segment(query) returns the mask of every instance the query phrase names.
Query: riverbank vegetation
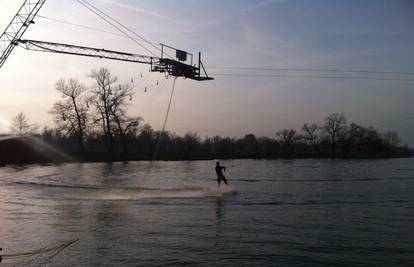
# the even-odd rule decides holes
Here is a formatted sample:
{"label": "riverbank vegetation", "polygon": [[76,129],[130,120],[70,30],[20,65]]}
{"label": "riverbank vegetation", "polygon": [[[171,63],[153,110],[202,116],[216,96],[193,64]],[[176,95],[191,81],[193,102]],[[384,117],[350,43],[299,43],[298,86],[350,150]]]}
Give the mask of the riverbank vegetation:
{"label": "riverbank vegetation", "polygon": [[[11,131],[16,134],[14,141],[0,141],[0,162],[32,162],[65,161],[69,158],[80,161],[141,160],[159,159],[164,160],[182,160],[236,158],[262,158],[266,159],[281,158],[364,158],[407,157],[413,152],[406,146],[401,146],[398,134],[394,132],[381,133],[372,127],[363,126],[353,122],[348,122],[344,113],[333,113],[324,118],[322,123],[305,123],[297,129],[277,129],[272,137],[258,137],[253,134],[247,134],[242,137],[224,137],[218,136],[201,138],[197,133],[188,133],[182,136],[168,131],[163,132],[155,130],[140,117],[128,115],[129,102],[133,97],[132,85],[118,83],[118,79],[106,68],[91,71],[90,76],[95,85],[89,89],[76,79],[61,80],[56,83],[56,89],[62,97],[49,110],[54,117],[55,127],[44,127],[39,133],[38,126],[29,123],[29,118],[20,112],[12,121]],[[19,137],[29,138],[38,141],[19,144]],[[49,149],[29,148],[40,143]],[[50,158],[51,150],[60,152]],[[58,155],[61,154],[70,156],[66,158]]]}

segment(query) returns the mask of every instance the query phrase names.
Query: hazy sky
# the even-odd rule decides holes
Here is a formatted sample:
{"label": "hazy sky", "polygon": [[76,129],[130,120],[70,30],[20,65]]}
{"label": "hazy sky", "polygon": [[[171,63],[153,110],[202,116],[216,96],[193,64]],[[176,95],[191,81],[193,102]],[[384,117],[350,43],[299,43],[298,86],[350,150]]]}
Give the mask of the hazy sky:
{"label": "hazy sky", "polygon": [[[89,0],[94,4],[154,43],[165,43],[195,53],[202,50],[205,66],[267,67],[276,68],[361,70],[404,72],[414,73],[414,1],[353,1],[265,0],[261,1],[231,0],[222,1],[168,0]],[[299,129],[304,122],[322,122],[323,118],[334,112],[345,112],[348,120],[367,126],[372,125],[381,131],[396,130],[405,142],[414,147],[414,81],[308,78],[302,76],[333,76],[414,79],[414,75],[392,74],[238,70],[224,70],[209,68],[210,75],[228,73],[256,75],[261,74],[293,75],[298,77],[243,77],[217,76],[215,81],[201,82],[179,79],[167,129],[181,134],[190,131],[197,132],[203,136],[210,135],[240,136],[249,133],[274,137],[276,130],[288,127]],[[54,85],[60,78],[77,78],[90,87],[94,83],[87,75],[94,68],[107,67],[125,83],[134,78],[135,96],[130,107],[131,115],[140,115],[156,129],[160,128],[168,102],[173,79],[165,80],[164,75],[148,72],[148,66],[138,64],[28,51],[18,46],[0,70],[0,132],[8,131],[8,121],[20,111],[26,113],[32,121],[42,125],[54,125],[48,111],[58,98]],[[149,54],[130,40],[111,34],[86,29],[38,17],[23,38],[91,46],[142,54]],[[114,33],[117,31],[73,0],[47,0],[39,15],[83,25]],[[11,0],[0,0],[0,30],[3,31],[23,1]],[[147,93],[143,92],[146,85],[149,89]]]}

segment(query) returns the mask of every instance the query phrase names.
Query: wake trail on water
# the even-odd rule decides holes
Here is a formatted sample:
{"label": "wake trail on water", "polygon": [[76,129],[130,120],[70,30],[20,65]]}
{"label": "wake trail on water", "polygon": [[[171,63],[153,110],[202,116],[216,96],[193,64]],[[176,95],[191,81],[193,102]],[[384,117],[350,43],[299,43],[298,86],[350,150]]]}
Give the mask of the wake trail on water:
{"label": "wake trail on water", "polygon": [[237,194],[237,190],[231,186],[224,186],[220,188],[215,187],[195,186],[183,186],[159,188],[141,187],[114,187],[94,185],[84,184],[66,184],[56,183],[34,182],[18,181],[13,184],[20,186],[24,186],[33,189],[47,190],[51,193],[55,193],[56,196],[68,199],[91,200],[136,200],[154,198],[194,198],[217,197],[228,195],[233,195]]}
{"label": "wake trail on water", "polygon": [[[51,262],[51,260],[65,249],[79,241],[79,239],[74,239],[72,240],[65,241],[55,246],[49,246],[51,247],[46,246],[42,248],[32,251],[23,252],[19,252],[11,254],[6,254],[2,255],[2,256],[6,263],[13,263],[10,266],[16,267],[21,266],[43,266]],[[20,260],[17,263],[16,260]]]}
{"label": "wake trail on water", "polygon": [[101,200],[135,200],[155,198],[163,199],[174,198],[178,199],[181,198],[197,198],[214,197],[218,197],[226,195],[232,195],[237,194],[237,191],[232,188],[219,189],[207,188],[188,187],[186,188],[156,189],[157,190],[142,190],[138,191],[134,190],[122,190],[98,191],[91,194],[85,194],[81,196],[82,199]]}

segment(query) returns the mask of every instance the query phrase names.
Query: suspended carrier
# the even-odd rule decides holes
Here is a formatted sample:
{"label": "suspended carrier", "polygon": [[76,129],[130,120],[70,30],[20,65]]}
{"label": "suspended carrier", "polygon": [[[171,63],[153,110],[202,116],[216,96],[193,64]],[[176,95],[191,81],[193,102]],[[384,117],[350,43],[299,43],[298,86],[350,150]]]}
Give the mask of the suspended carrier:
{"label": "suspended carrier", "polygon": [[[160,44],[161,46],[161,56],[156,63],[151,64],[151,71],[168,73],[169,75],[177,77],[182,77],[191,79],[199,81],[211,80],[214,78],[209,77],[205,69],[201,60],[201,52],[198,56],[198,61],[197,65],[193,65],[193,54],[168,46],[164,44]],[[165,56],[165,49],[172,50],[175,54],[176,58],[175,60]],[[201,70],[203,70],[203,74],[202,76]]]}

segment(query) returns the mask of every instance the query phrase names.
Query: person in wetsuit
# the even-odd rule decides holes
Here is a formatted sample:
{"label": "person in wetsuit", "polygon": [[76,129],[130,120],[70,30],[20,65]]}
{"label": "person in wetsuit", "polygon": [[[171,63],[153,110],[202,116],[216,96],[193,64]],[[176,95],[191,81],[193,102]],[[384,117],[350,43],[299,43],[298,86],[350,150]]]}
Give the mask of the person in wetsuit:
{"label": "person in wetsuit", "polygon": [[223,174],[223,170],[225,173],[226,167],[222,166],[220,166],[220,162],[218,161],[217,160],[215,169],[217,176],[218,185],[220,188],[220,184],[222,180],[227,186],[228,184],[224,175]]}

